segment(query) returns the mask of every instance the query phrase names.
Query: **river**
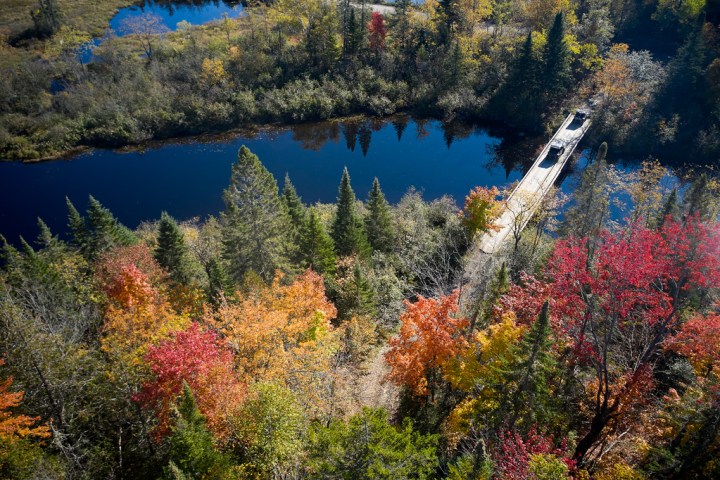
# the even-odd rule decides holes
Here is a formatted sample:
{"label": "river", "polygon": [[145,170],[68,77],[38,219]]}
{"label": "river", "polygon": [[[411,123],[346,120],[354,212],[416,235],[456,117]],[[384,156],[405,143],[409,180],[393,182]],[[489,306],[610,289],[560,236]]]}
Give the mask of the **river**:
{"label": "river", "polygon": [[364,200],[376,175],[389,201],[397,202],[410,187],[417,188],[427,200],[451,194],[460,205],[470,189],[476,186],[505,186],[522,177],[542,140],[525,138],[465,125],[444,126],[441,122],[414,120],[404,116],[389,120],[361,120],[313,123],[287,128],[270,128],[219,137],[203,137],[147,145],[141,150],[126,152],[98,149],[71,159],[31,164],[0,162],[0,233],[15,243],[19,235],[32,240],[37,236],[36,219],[40,216],[55,232],[62,233],[66,228],[65,196],[69,197],[81,211],[85,209],[88,195],[93,195],[128,226],[133,228],[143,221],[158,218],[163,210],[180,219],[216,215],[223,209],[222,192],[229,182],[230,168],[241,145],[247,145],[273,174],[281,187],[285,174],[289,174],[305,203],[334,202],[343,168],[348,167],[357,196]]}

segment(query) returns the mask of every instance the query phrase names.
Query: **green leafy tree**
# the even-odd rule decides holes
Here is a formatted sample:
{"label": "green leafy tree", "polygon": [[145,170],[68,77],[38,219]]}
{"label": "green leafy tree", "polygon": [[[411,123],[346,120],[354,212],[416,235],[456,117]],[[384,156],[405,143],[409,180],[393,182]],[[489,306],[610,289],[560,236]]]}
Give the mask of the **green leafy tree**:
{"label": "green leafy tree", "polygon": [[243,464],[244,473],[257,478],[288,478],[289,474],[293,471],[303,447],[303,436],[305,429],[305,415],[292,392],[286,388],[274,383],[260,383],[254,386],[250,397],[231,420],[233,435],[233,442],[237,444],[237,449]]}
{"label": "green leafy tree", "polygon": [[195,276],[196,268],[192,262],[192,258],[183,234],[175,220],[163,211],[158,227],[158,232],[157,245],[154,252],[154,256],[160,266],[166,269],[170,274],[171,279],[180,284],[185,285],[191,282]]}
{"label": "green leafy tree", "polygon": [[689,216],[697,215],[702,219],[707,219],[711,210],[711,206],[713,202],[713,194],[709,188],[709,180],[707,174],[703,172],[697,179],[692,182],[683,200],[684,208]]}
{"label": "green leafy tree", "polygon": [[316,424],[311,433],[311,447],[310,462],[316,472],[315,478],[354,479],[424,479],[433,478],[438,461],[436,452],[439,436],[430,434],[424,435],[414,430],[411,422],[407,417],[401,426],[396,427],[389,424],[387,411],[381,409],[364,408],[361,413],[354,416],[346,423],[342,421],[334,421],[327,427]]}
{"label": "green leafy tree", "polygon": [[87,248],[88,234],[84,218],[82,216],[68,197],[66,197],[66,203],[68,210],[68,225],[72,238],[73,245],[82,251]]}
{"label": "green leafy tree", "polygon": [[168,441],[169,449],[169,463],[165,470],[165,478],[170,480],[187,479],[218,478],[231,478],[230,474],[231,464],[229,457],[218,451],[215,447],[214,436],[207,430],[205,417],[198,408],[191,390],[187,383],[183,382],[183,392],[177,407],[177,420]]}
{"label": "green leafy tree", "polygon": [[230,185],[224,192],[225,211],[221,214],[223,254],[228,266],[228,274],[235,282],[240,283],[245,275],[252,270],[267,281],[271,280],[276,270],[287,266],[288,237],[287,232],[291,225],[279,197],[277,184],[271,173],[263,166],[258,157],[244,145],[238,151],[238,161],[232,167]]}
{"label": "green leafy tree", "polygon": [[355,204],[356,198],[353,190],[351,186],[350,177],[347,169],[345,167],[339,188],[337,204],[337,209],[334,221],[332,225],[331,235],[335,243],[335,247],[336,251],[339,256],[346,256],[359,253],[364,254],[368,253],[369,247],[364,229]]}
{"label": "green leafy tree", "polygon": [[379,181],[375,177],[368,199],[367,207],[368,213],[365,219],[365,226],[369,242],[373,249],[384,252],[388,252],[392,249],[394,241],[394,235],[391,210],[380,187]]}
{"label": "green leafy tree", "polygon": [[320,220],[315,208],[310,208],[305,224],[301,233],[300,242],[300,249],[303,267],[311,268],[321,274],[330,274],[334,273],[336,260],[333,241]]}

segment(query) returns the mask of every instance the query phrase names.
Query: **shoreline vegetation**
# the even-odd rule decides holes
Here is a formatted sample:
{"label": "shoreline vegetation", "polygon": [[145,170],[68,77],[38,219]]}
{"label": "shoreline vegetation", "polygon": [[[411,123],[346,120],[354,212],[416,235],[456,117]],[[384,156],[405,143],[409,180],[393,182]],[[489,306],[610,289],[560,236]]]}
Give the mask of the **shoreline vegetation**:
{"label": "shoreline vegetation", "polygon": [[[669,6],[644,6],[618,20],[614,7],[599,0],[574,6],[560,1],[535,0],[523,8],[509,1],[502,12],[490,2],[425,2],[417,6],[408,1],[396,2],[397,14],[384,17],[343,2],[281,0],[246,5],[247,15],[237,19],[226,18],[203,26],[181,25],[175,32],[163,32],[153,16],[139,17],[123,27],[127,35],[105,39],[94,51],[94,61],[81,64],[77,55],[96,27],[81,28],[75,9],[79,0],[43,0],[40,5],[54,5],[58,13],[49,28],[40,7],[22,32],[2,27],[0,98],[0,158],[8,160],[36,160],[64,156],[80,147],[122,147],[156,139],[169,139],[264,124],[282,125],[363,115],[383,117],[397,113],[427,116],[445,121],[490,122],[532,132],[550,131],[561,114],[593,98],[597,111],[589,142],[607,141],[617,154],[687,158],[696,163],[715,163],[720,149],[718,118],[720,95],[713,80],[720,69],[716,14],[713,3],[695,12],[668,11]],[[676,45],[678,53],[665,64],[654,60],[651,53],[614,43],[613,39],[649,29],[660,32]],[[108,11],[130,2],[100,2]]]}

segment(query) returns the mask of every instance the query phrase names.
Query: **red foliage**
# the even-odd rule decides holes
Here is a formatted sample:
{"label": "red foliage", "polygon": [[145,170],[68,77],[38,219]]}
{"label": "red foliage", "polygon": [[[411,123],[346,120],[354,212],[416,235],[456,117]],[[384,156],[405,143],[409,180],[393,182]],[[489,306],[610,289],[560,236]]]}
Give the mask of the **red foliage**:
{"label": "red foliage", "polygon": [[720,314],[711,314],[706,316],[696,316],[686,322],[677,333],[666,341],[665,347],[670,350],[686,357],[693,365],[699,374],[704,374],[720,366]]}
{"label": "red foliage", "polygon": [[160,422],[155,434],[161,438],[169,432],[172,406],[182,391],[183,381],[187,382],[194,394],[200,411],[207,417],[208,427],[218,438],[226,438],[228,434],[225,419],[239,404],[244,396],[244,387],[239,381],[233,368],[233,354],[219,344],[217,335],[213,332],[203,330],[197,323],[193,323],[187,330],[176,333],[173,337],[148,350],[145,359],[155,377],[153,381],[143,384],[142,391],[133,398],[142,405],[154,409]]}
{"label": "red foliage", "polygon": [[369,37],[369,46],[371,50],[378,52],[385,49],[385,42],[387,31],[383,15],[377,12],[373,12],[371,20],[368,25]]}
{"label": "red foliage", "polygon": [[534,425],[524,440],[517,432],[511,431],[503,432],[500,436],[502,444],[494,456],[499,477],[505,480],[525,480],[531,477],[529,467],[530,455],[543,454],[555,455],[566,464],[571,471],[575,468],[575,462],[566,456],[566,441],[562,442],[559,447],[555,446],[552,436],[545,435],[538,433]]}
{"label": "red foliage", "polygon": [[464,318],[453,318],[458,308],[458,292],[436,299],[427,299],[420,295],[416,303],[406,302],[406,310],[401,317],[402,326],[399,335],[389,340],[390,351],[384,357],[391,369],[387,378],[397,384],[407,386],[415,396],[424,396],[429,394],[428,386],[433,383],[427,379],[429,375],[436,372],[441,365],[459,352],[467,342],[462,334],[469,322]]}
{"label": "red foliage", "polygon": [[506,294],[501,297],[498,304],[494,308],[494,314],[496,321],[500,321],[504,312],[511,311],[515,313],[517,323],[528,326],[532,325],[539,315],[543,305],[546,300],[550,302],[551,310],[552,314],[554,301],[552,297],[552,285],[542,281],[531,275],[521,272],[521,276],[519,284],[512,284]]}

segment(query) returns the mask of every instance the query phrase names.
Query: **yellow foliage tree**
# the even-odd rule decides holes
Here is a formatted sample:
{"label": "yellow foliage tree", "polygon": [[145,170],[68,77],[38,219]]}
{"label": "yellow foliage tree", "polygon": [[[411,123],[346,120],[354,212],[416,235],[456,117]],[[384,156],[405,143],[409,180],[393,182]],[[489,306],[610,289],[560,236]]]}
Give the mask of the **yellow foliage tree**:
{"label": "yellow foliage tree", "polygon": [[278,274],[270,286],[251,293],[236,304],[225,303],[215,312],[207,312],[205,318],[206,323],[217,329],[234,352],[239,373],[249,383],[256,381],[276,381],[290,388],[305,402],[308,409],[317,413],[326,409],[328,386],[334,381],[331,361],[339,346],[338,338],[330,322],[338,314],[335,306],[326,298],[323,280],[320,275],[309,270],[288,285],[282,285],[283,276]]}
{"label": "yellow foliage tree", "polygon": [[512,359],[512,351],[526,330],[526,327],[517,324],[515,314],[510,312],[504,314],[501,321],[475,333],[472,339],[464,350],[443,365],[443,374],[455,389],[468,393],[480,392],[457,405],[448,418],[446,426],[446,433],[451,441],[459,439],[472,426],[474,419],[497,411],[500,406],[501,396],[500,387],[508,391],[507,385],[503,385],[506,379],[503,375],[504,368]]}

